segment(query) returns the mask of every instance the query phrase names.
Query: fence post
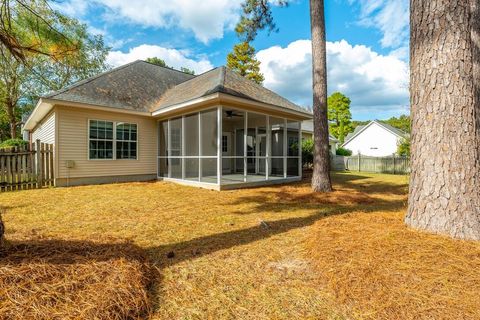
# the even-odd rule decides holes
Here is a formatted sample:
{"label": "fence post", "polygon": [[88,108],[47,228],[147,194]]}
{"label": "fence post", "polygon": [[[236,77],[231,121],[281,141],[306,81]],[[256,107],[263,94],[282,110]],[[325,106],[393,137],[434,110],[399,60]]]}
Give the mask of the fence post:
{"label": "fence post", "polygon": [[396,156],[394,152],[393,157],[393,174],[396,174]]}
{"label": "fence post", "polygon": [[38,188],[42,188],[43,184],[43,167],[42,156],[41,143],[39,139],[37,139],[35,145],[36,143],[36,166],[37,182]]}
{"label": "fence post", "polygon": [[360,173],[361,169],[361,155],[359,151],[358,153],[358,170]]}

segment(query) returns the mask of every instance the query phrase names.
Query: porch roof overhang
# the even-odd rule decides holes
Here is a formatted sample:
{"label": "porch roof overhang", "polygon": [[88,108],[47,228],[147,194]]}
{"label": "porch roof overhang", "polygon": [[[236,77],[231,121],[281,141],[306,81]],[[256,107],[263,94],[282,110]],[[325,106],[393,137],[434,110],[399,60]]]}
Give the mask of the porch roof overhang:
{"label": "porch roof overhang", "polygon": [[223,93],[214,93],[209,95],[194,99],[181,103],[172,105],[152,112],[153,116],[159,119],[161,119],[192,112],[215,105],[221,105],[240,108],[248,111],[264,113],[275,116],[288,118],[301,121],[310,119],[314,116],[310,112],[290,109],[253,100],[239,97]]}

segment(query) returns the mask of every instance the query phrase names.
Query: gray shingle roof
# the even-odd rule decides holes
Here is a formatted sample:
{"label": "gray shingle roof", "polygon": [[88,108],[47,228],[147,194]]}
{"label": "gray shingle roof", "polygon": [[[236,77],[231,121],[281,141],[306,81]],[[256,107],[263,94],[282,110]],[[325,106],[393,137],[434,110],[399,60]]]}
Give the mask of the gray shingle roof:
{"label": "gray shingle roof", "polygon": [[195,76],[171,69],[159,66],[138,60],[88,79],[78,82],[64,89],[50,94],[44,97],[60,100],[118,108],[138,111],[151,112],[170,106],[185,102],[215,93],[224,93],[243,98],[306,113],[311,112],[296,105],[275,93],[243,77],[224,67],[216,68],[202,74]]}
{"label": "gray shingle roof", "polygon": [[378,124],[391,131],[399,136],[404,137],[402,138],[407,138],[408,136],[408,134],[403,131],[388,124],[381,121],[376,121]]}
{"label": "gray shingle roof", "polygon": [[154,111],[191,100],[209,95],[213,93],[223,93],[251,100],[281,107],[292,110],[299,111],[305,113],[310,113],[310,111],[306,110],[262,86],[237,74],[226,67],[222,66],[209,71],[200,75],[195,78],[178,85],[166,92],[160,101],[158,107]]}
{"label": "gray shingle roof", "polygon": [[76,83],[64,89],[50,94],[45,97],[48,98],[74,102],[147,112],[156,106],[161,96],[169,89],[178,84],[194,78],[193,75],[188,74],[168,68],[162,67],[139,60]]}
{"label": "gray shingle roof", "polygon": [[365,125],[360,125],[356,127],[353,132],[348,133],[344,140],[346,142],[351,139],[351,138],[365,127]]}

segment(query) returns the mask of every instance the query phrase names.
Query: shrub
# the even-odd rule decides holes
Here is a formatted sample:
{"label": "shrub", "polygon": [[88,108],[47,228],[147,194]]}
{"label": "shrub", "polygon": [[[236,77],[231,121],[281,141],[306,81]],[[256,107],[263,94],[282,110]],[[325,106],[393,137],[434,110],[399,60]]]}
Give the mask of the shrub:
{"label": "shrub", "polygon": [[312,138],[308,139],[302,140],[302,165],[304,166],[308,166],[313,164],[313,159],[314,143]]}
{"label": "shrub", "polygon": [[9,139],[0,143],[0,149],[9,148],[13,147],[24,146],[28,144],[28,142],[21,139]]}
{"label": "shrub", "polygon": [[403,138],[398,145],[397,152],[398,155],[408,157],[410,156],[410,139],[408,138]]}
{"label": "shrub", "polygon": [[336,150],[336,155],[345,156],[350,156],[352,155],[352,151],[348,149],[340,147]]}

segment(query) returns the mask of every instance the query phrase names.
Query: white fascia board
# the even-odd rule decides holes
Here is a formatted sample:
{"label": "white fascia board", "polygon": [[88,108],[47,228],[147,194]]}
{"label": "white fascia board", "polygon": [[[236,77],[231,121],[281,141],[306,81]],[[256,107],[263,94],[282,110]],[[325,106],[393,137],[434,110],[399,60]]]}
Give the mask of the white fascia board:
{"label": "white fascia board", "polygon": [[52,99],[48,98],[40,98],[36,106],[31,114],[25,123],[23,130],[32,130],[52,109],[56,105],[60,105],[72,107],[103,111],[130,114],[144,116],[151,116],[150,112],[139,111],[123,109],[119,108],[88,104],[81,103],[63,100]]}
{"label": "white fascia board", "polygon": [[283,108],[277,106],[255,101],[248,99],[233,96],[228,94],[220,93],[215,93],[210,95],[185,102],[166,107],[152,112],[152,116],[158,116],[162,115],[167,114],[180,109],[189,107],[193,107],[209,102],[213,102],[226,103],[230,102],[243,104],[248,105],[267,110],[275,111],[293,115],[300,117],[306,120],[312,119],[312,113],[304,112]]}

